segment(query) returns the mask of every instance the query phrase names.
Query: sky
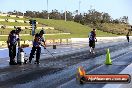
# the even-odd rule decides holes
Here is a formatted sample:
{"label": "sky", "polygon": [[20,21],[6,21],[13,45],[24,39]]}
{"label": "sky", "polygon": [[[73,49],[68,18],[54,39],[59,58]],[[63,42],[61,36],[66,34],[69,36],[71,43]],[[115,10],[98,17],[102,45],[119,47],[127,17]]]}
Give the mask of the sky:
{"label": "sky", "polygon": [[[109,13],[111,16],[111,17],[115,19],[118,18],[125,16],[128,16],[130,24],[132,24],[132,12],[131,8],[132,4],[132,0],[80,0],[80,11],[81,13],[88,12],[89,9],[96,9],[97,11]],[[28,10],[34,11],[38,11],[47,10],[47,0],[1,0],[0,3],[1,4],[0,7],[0,11],[2,12],[15,11],[13,10],[24,12]],[[63,12],[66,10],[73,12],[76,10],[79,10],[79,0],[48,0],[48,6],[49,11],[52,11],[53,9],[57,9],[58,11]]]}

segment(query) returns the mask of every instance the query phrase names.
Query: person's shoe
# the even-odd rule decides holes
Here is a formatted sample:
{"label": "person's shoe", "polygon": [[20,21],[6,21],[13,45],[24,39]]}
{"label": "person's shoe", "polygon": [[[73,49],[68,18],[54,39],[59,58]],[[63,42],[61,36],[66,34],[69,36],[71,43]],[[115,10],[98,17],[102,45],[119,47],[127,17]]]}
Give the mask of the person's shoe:
{"label": "person's shoe", "polygon": [[14,65],[17,65],[16,61],[15,63],[14,61]]}
{"label": "person's shoe", "polygon": [[9,62],[9,65],[13,65],[13,63],[11,62]]}
{"label": "person's shoe", "polygon": [[95,54],[95,51],[93,51],[93,54]]}
{"label": "person's shoe", "polygon": [[37,62],[38,66],[40,63],[41,62]]}
{"label": "person's shoe", "polygon": [[28,60],[24,60],[24,64],[27,64],[28,62]]}
{"label": "person's shoe", "polygon": [[27,60],[24,60],[24,64],[27,64]]}
{"label": "person's shoe", "polygon": [[92,50],[90,48],[89,52],[92,53]]}
{"label": "person's shoe", "polygon": [[41,63],[37,61],[36,60],[34,64],[39,64]]}
{"label": "person's shoe", "polygon": [[9,62],[10,65],[17,65],[17,63],[15,62]]}
{"label": "person's shoe", "polygon": [[31,60],[29,60],[30,65],[31,64]]}

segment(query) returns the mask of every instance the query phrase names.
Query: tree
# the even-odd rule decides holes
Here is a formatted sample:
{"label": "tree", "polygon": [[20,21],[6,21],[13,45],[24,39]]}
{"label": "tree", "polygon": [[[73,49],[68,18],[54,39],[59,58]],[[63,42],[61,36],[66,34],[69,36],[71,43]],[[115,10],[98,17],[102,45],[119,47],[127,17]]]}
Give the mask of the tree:
{"label": "tree", "polygon": [[58,10],[54,9],[56,10],[51,10],[53,11],[49,14],[49,18],[52,19],[61,19],[61,15],[59,11],[58,13]]}
{"label": "tree", "polygon": [[80,13],[80,15],[76,14],[78,15],[75,15],[74,20],[76,22],[81,23],[83,19],[83,17]]}
{"label": "tree", "polygon": [[111,16],[107,13],[102,13],[102,21],[105,23],[109,23],[111,20]]}
{"label": "tree", "polygon": [[87,24],[92,24],[96,25],[96,24],[101,22],[102,18],[102,13],[101,13],[97,11],[94,10],[96,9],[91,9],[93,10],[89,10],[89,12],[84,14],[84,22]]}
{"label": "tree", "polygon": [[48,13],[48,11],[44,10],[42,10],[41,14],[40,12],[40,17],[46,19],[47,19]]}
{"label": "tree", "polygon": [[120,23],[119,19],[115,19],[114,21],[113,19],[113,23],[119,24]]}
{"label": "tree", "polygon": [[[73,21],[73,17],[71,12],[70,11],[66,11],[66,16],[67,20],[71,21],[72,19]],[[63,13],[61,13],[61,19],[64,20],[65,20],[65,12]]]}
{"label": "tree", "polygon": [[25,16],[29,17],[33,17],[34,15],[32,11],[26,11]]}
{"label": "tree", "polygon": [[128,16],[123,16],[122,19],[122,23],[128,24]]}

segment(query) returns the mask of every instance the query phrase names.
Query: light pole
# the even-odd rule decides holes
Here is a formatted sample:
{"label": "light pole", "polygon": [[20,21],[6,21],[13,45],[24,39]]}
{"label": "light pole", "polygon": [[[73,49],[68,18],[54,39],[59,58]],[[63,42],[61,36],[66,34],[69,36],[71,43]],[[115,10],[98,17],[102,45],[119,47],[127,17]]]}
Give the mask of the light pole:
{"label": "light pole", "polygon": [[[65,16],[65,23],[67,20],[67,6],[68,2],[65,7],[65,14],[64,12]],[[67,0],[66,1],[67,3]]]}
{"label": "light pole", "polygon": [[80,7],[81,1],[79,0],[79,11],[78,11],[80,15]]}
{"label": "light pole", "polygon": [[47,1],[47,10],[48,18],[49,20],[49,16],[48,5],[48,0]]}
{"label": "light pole", "polygon": [[67,11],[65,7],[65,23],[67,20]]}
{"label": "light pole", "polygon": [[23,18],[24,16],[24,11],[23,13]]}

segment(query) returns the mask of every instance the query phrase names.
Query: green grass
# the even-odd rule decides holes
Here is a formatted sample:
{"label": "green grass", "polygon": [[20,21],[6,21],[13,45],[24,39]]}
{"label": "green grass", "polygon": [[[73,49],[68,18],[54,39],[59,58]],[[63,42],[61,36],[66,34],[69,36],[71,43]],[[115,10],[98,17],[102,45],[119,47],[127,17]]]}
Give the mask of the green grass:
{"label": "green grass", "polygon": [[[15,30],[13,29],[0,29],[0,35],[8,35],[9,34],[11,30]],[[22,30],[20,34],[30,34],[30,31],[32,30],[28,29],[24,29],[23,32]]]}
{"label": "green grass", "polygon": [[102,24],[101,28],[102,26],[102,30],[110,32],[116,34],[126,35],[128,33],[128,29],[130,29],[127,24],[115,24],[109,23],[106,23]]}
{"label": "green grass", "polygon": [[0,25],[4,25],[11,26],[30,26],[30,24],[29,23],[25,23],[13,22],[9,22],[3,21],[5,22],[0,21]]}
{"label": "green grass", "polygon": [[[28,23],[24,23],[16,22],[12,22],[0,21],[0,25],[4,25],[13,26],[30,26],[30,24]],[[9,19],[20,20],[29,21],[29,19],[25,18],[21,18],[13,17],[1,16],[0,15],[0,19]],[[41,24],[37,24],[38,28],[39,27],[43,26]]]}
{"label": "green grass", "polygon": [[[65,34],[61,35],[48,35],[45,36],[47,40],[48,39],[58,39],[63,38],[61,39],[66,38],[87,38],[89,33],[89,32],[93,29],[87,26],[83,25],[82,25],[78,23],[70,21],[65,22],[64,20],[53,20],[49,19],[51,20],[44,19],[36,18],[37,22],[42,23],[40,24],[45,24],[49,26],[53,27],[57,30],[46,30],[46,32],[47,34],[58,33],[72,33],[69,35],[63,35]],[[103,32],[99,30],[96,31],[97,37],[104,37],[108,36],[106,37],[111,36],[118,36],[116,35],[111,33]],[[32,40],[32,36],[22,36],[21,38],[24,40]],[[25,29],[20,33],[22,34],[26,34],[24,33],[29,34],[30,34],[31,30],[27,29]],[[5,29],[5,31],[4,29],[0,29],[0,33],[4,30],[5,32],[4,34],[9,34],[9,32],[13,29]],[[3,41],[7,40],[7,37],[0,37],[0,41],[5,40]],[[38,32],[41,30],[36,30],[36,32]]]}
{"label": "green grass", "polygon": [[[79,37],[77,38],[82,37],[86,38],[88,35],[88,33],[93,29],[87,26],[82,25],[78,23],[72,21],[68,21],[66,22],[63,20],[52,20],[50,19],[51,20],[37,18],[36,19],[39,23],[46,24],[52,27],[55,27],[55,29],[68,33],[71,33],[70,37]],[[97,36],[117,36],[117,35],[110,33],[104,32],[97,30]]]}
{"label": "green grass", "polygon": [[[15,30],[13,29],[1,29],[0,27],[0,35],[8,35],[9,34],[11,30]],[[63,32],[56,30],[49,29],[45,30],[46,34],[53,34],[57,33],[61,33]],[[24,29],[19,33],[22,34],[31,34],[31,29]],[[42,29],[37,29],[36,31],[37,33]]]}
{"label": "green grass", "polygon": [[[25,23],[15,22],[9,22],[3,21],[5,22],[0,21],[0,25],[13,26],[30,26],[30,24],[29,23]],[[37,24],[37,27],[41,27],[42,25],[41,24]]]}

